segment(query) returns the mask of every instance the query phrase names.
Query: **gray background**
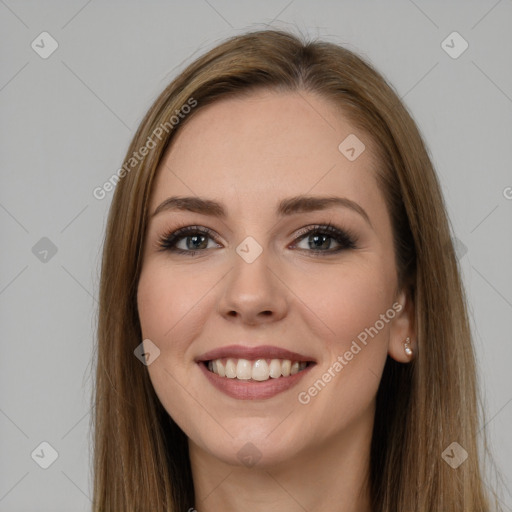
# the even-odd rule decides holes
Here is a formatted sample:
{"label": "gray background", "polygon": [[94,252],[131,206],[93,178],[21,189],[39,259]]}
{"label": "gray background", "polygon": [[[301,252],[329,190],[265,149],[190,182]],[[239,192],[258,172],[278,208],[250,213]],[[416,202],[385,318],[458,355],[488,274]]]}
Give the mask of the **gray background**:
{"label": "gray background", "polygon": [[[98,1],[28,1],[0,0],[1,75],[0,80],[1,183],[0,192],[0,220],[3,238],[1,254],[0,311],[2,326],[0,373],[0,511],[85,511],[90,509],[90,397],[101,244],[112,192],[100,201],[91,194],[120,167],[129,142],[141,118],[157,94],[191,60],[226,37],[248,29],[297,27],[303,32],[345,45],[365,56],[388,78],[410,109],[424,135],[441,181],[458,245],[463,278],[467,289],[487,416],[485,425],[498,465],[507,483],[512,475],[512,388],[511,384],[512,254],[512,136],[512,0],[440,2],[412,1],[268,1],[193,0],[189,2]],[[440,44],[455,30],[470,44],[458,58],[451,58]],[[44,60],[30,45],[45,30],[59,43],[56,51]],[[35,463],[51,456],[48,448],[37,448],[45,440],[58,452],[58,459],[46,470]],[[505,510],[512,510],[512,496],[506,490],[501,499]],[[48,245],[49,238],[58,252],[42,253]],[[460,50],[460,40],[449,44]]]}

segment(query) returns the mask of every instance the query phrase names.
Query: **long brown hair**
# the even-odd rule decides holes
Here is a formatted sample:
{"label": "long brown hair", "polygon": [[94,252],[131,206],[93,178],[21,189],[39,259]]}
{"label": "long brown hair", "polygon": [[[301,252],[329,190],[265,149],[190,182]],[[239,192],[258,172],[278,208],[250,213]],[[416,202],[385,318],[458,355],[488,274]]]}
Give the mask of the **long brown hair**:
{"label": "long brown hair", "polygon": [[[412,364],[400,364],[388,357],[378,393],[371,453],[371,498],[374,511],[393,512],[453,511],[478,512],[490,511],[480,466],[478,434],[479,407],[475,363],[465,298],[440,186],[418,128],[393,89],[371,65],[351,51],[329,42],[307,41],[284,31],[262,30],[230,38],[193,62],[160,94],[143,119],[131,143],[113,196],[103,249],[99,304],[97,360],[94,406],[94,511],[184,511],[195,503],[186,436],[164,410],[151,385],[146,367],[134,356],[134,349],[142,342],[136,299],[152,182],[163,155],[177,131],[201,108],[223,97],[245,94],[257,88],[313,92],[337,104],[349,121],[365,132],[373,140],[380,166],[376,173],[392,220],[399,286],[407,286],[415,303],[415,323],[418,352]],[[455,441],[469,453],[467,460],[454,470],[443,458],[441,453]],[[195,108],[183,109],[193,99]]]}

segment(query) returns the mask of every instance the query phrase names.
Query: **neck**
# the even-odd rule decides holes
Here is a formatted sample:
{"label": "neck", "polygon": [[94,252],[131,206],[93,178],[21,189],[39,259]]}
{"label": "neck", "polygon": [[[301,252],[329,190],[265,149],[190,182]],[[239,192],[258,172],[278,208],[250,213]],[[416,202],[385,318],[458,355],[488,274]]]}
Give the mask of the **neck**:
{"label": "neck", "polygon": [[216,458],[189,440],[189,449],[195,493],[195,509],[199,512],[207,512],[251,510],[251,512],[305,512],[318,512],[326,510],[340,512],[370,512],[369,475],[370,447],[373,422],[365,419],[308,450],[295,454],[284,462],[264,468],[230,465]]}

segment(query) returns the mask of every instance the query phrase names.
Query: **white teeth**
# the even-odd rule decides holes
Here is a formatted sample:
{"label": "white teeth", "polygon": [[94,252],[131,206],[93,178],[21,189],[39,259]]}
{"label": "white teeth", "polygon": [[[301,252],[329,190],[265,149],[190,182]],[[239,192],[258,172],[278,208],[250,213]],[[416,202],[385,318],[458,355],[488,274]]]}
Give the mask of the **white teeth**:
{"label": "white teeth", "polygon": [[252,366],[250,361],[243,359],[239,359],[236,368],[236,377],[240,380],[248,380],[252,378]]}
{"label": "white teeth", "polygon": [[271,378],[277,378],[281,376],[281,361],[277,359],[272,359],[270,363],[269,372]]}
{"label": "white teeth", "polygon": [[219,359],[208,362],[208,369],[219,376],[233,379],[246,380],[265,381],[271,378],[287,377],[295,374],[307,367],[307,363],[295,361],[275,359],[270,360],[260,359],[253,361],[242,359],[238,359],[228,358],[224,364],[223,360]]}
{"label": "white teeth", "polygon": [[226,369],[221,360],[218,360],[216,361],[217,365],[217,372],[216,372],[219,376],[224,377],[226,376]]}
{"label": "white teeth", "polygon": [[233,359],[229,359],[226,361],[225,372],[225,376],[228,378],[236,378],[237,375],[235,361],[234,363]]}
{"label": "white teeth", "polygon": [[265,359],[261,359],[255,361],[252,366],[252,379],[259,381],[264,381],[269,379],[270,372],[269,371],[269,367]]}

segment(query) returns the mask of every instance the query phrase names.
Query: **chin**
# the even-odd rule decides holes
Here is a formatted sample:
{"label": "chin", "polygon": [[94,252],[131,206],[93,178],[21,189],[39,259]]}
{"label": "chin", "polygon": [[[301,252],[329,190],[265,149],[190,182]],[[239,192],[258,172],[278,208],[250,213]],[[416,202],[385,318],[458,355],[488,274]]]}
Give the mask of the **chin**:
{"label": "chin", "polygon": [[199,446],[213,457],[229,465],[251,468],[267,469],[291,460],[303,449],[304,433],[301,428],[291,428],[289,424],[284,429],[279,429],[279,425],[283,418],[268,418],[255,419],[249,418],[243,419],[237,418],[232,422],[226,422],[224,425],[226,429],[233,437],[223,430],[222,436],[211,436],[209,432],[200,433],[196,432],[199,436],[198,442],[192,437],[190,438],[194,444]]}

